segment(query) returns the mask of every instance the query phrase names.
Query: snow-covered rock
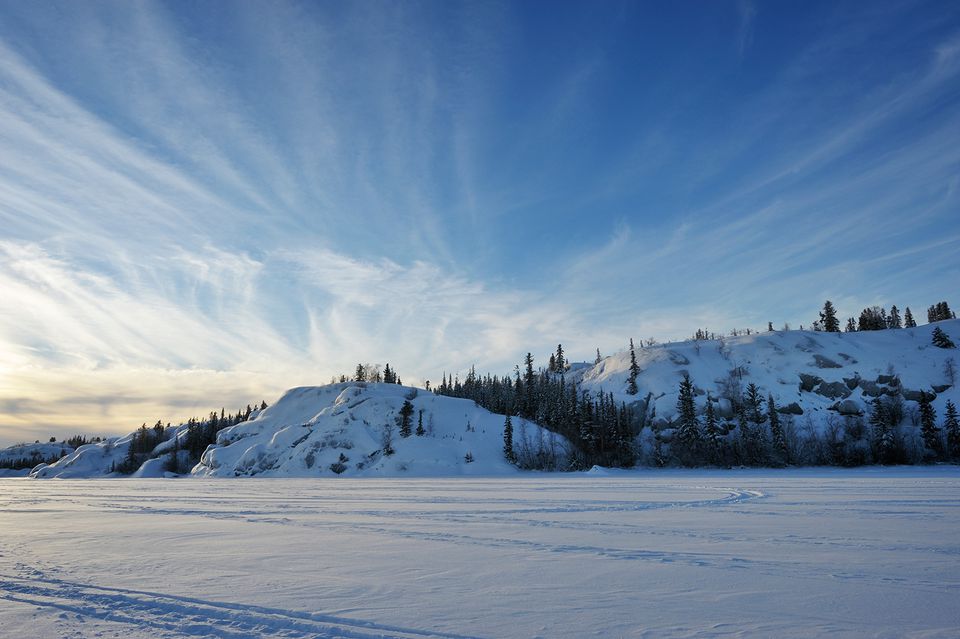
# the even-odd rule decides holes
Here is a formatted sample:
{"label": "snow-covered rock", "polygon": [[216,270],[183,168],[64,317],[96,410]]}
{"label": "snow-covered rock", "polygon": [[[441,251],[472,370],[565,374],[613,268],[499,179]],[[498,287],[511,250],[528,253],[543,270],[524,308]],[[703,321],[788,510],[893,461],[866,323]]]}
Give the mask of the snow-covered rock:
{"label": "snow-covered rock", "polygon": [[[261,412],[256,418],[221,431],[215,445],[208,448],[192,473],[204,476],[377,476],[497,475],[517,472],[516,467],[506,461],[502,452],[504,416],[491,413],[471,401],[440,396],[422,390],[390,384],[372,384],[351,382],[318,387],[304,387],[290,390],[274,405]],[[566,446],[561,438],[523,420],[515,420],[515,440],[520,447],[525,436],[533,447],[542,441],[559,451]],[[405,438],[400,435],[400,412],[405,400],[412,404],[411,427],[413,434]],[[415,434],[421,422],[425,432],[421,437]]]}
{"label": "snow-covered rock", "polygon": [[947,399],[960,404],[960,396],[950,370],[960,377],[960,350],[939,348],[931,344],[931,333],[936,326],[951,336],[960,337],[960,320],[950,320],[908,329],[838,333],[803,331],[775,331],[722,339],[681,342],[634,349],[640,371],[637,378],[638,394],[627,394],[630,363],[629,350],[606,358],[594,366],[578,369],[568,376],[593,393],[613,393],[615,399],[646,409],[654,422],[675,416],[679,382],[688,373],[697,390],[696,404],[701,408],[711,396],[720,414],[729,408],[723,398],[744,390],[750,382],[756,384],[764,396],[772,394],[779,408],[816,428],[822,427],[830,415],[853,414],[867,409],[874,396],[899,394],[909,402],[918,400],[922,393],[932,398],[937,414],[941,416]]}
{"label": "snow-covered rock", "polygon": [[[519,471],[503,457],[503,415],[492,414],[471,401],[440,396],[422,390],[396,385],[351,382],[326,386],[289,389],[272,407],[252,413],[251,419],[219,431],[216,443],[208,448],[190,474],[197,476],[225,477],[248,476],[285,476],[289,477],[501,475]],[[81,447],[55,463],[33,469],[32,478],[73,478],[106,476],[125,461],[133,434]],[[522,419],[514,418],[515,449],[546,450],[562,457],[568,448],[564,439]],[[188,426],[180,424],[153,452],[132,477],[167,477],[166,464],[175,439],[184,443]],[[400,412],[406,400],[412,404],[410,437],[401,437],[399,424]],[[419,436],[415,432],[422,421],[424,433]],[[393,454],[386,454],[388,439]]]}

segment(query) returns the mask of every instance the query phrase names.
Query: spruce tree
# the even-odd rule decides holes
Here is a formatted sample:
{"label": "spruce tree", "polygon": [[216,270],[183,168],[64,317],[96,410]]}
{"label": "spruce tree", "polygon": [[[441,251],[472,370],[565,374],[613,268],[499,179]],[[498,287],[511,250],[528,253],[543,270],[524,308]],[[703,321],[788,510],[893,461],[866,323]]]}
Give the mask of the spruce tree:
{"label": "spruce tree", "polygon": [[712,402],[708,396],[707,400],[705,413],[704,436],[712,458],[715,463],[719,463],[721,444],[721,433],[719,425],[717,421]]}
{"label": "spruce tree", "polygon": [[637,382],[637,377],[639,373],[639,367],[637,363],[636,358],[633,341],[631,337],[630,342],[630,363],[627,394],[636,395],[638,391]]}
{"label": "spruce tree", "polygon": [[945,418],[943,427],[946,432],[947,442],[947,450],[949,457],[953,460],[960,460],[960,424],[958,424],[958,419],[957,410],[952,401],[947,400],[945,410]]}
{"label": "spruce tree", "polygon": [[936,424],[936,416],[935,411],[931,403],[931,398],[927,393],[921,392],[921,398],[919,404],[920,413],[921,431],[925,447],[933,457],[938,456],[941,451],[940,431]]}
{"label": "spruce tree", "polygon": [[516,463],[516,456],[513,447],[513,429],[511,417],[508,412],[505,418],[503,436],[504,443],[503,448],[504,458],[511,463]]}
{"label": "spruce tree", "polygon": [[677,403],[678,421],[675,438],[679,446],[678,453],[687,464],[694,462],[698,445],[701,439],[700,426],[695,407],[693,385],[688,374],[684,376],[680,383]]}
{"label": "spruce tree", "polygon": [[599,348],[597,348],[596,351],[595,365],[599,364],[602,360],[601,354]]}
{"label": "spruce tree", "polygon": [[840,325],[836,315],[836,312],[831,301],[827,300],[824,304],[823,309],[820,313],[820,320],[824,331],[829,332],[840,332]]}
{"label": "spruce tree", "polygon": [[931,338],[932,344],[940,348],[947,349],[951,349],[956,348],[956,346],[945,332],[939,327],[935,327],[932,333]]}
{"label": "spruce tree", "polygon": [[845,328],[845,332],[856,332],[857,329],[855,321],[853,317],[849,317],[847,321],[846,327]]}
{"label": "spruce tree", "polygon": [[417,428],[415,432],[417,436],[422,436],[425,434],[425,430],[423,426],[423,411],[422,409],[418,411],[418,424]]}
{"label": "spruce tree", "polygon": [[411,419],[414,409],[413,405],[409,400],[405,400],[400,411],[401,421],[399,429],[399,435],[403,438],[409,437],[412,433]]}
{"label": "spruce tree", "polygon": [[918,326],[915,320],[909,307],[906,307],[904,314],[904,328],[914,328]]}
{"label": "spruce tree", "polygon": [[789,455],[785,436],[772,394],[768,394],[768,416],[771,434],[772,443],[775,453],[781,457],[784,462],[789,462]]}
{"label": "spruce tree", "polygon": [[354,381],[359,382],[366,382],[366,372],[363,364],[358,364],[355,372],[355,376]]}
{"label": "spruce tree", "polygon": [[555,372],[560,373],[564,373],[566,366],[566,361],[563,349],[562,344],[558,344],[555,356]]}
{"label": "spruce tree", "polygon": [[888,318],[888,328],[893,329],[898,329],[902,328],[902,325],[900,316],[899,311],[896,305],[892,305],[890,311]]}
{"label": "spruce tree", "polygon": [[892,428],[889,413],[880,397],[872,399],[869,420],[872,430],[872,438],[877,462],[884,464],[893,463],[894,445]]}

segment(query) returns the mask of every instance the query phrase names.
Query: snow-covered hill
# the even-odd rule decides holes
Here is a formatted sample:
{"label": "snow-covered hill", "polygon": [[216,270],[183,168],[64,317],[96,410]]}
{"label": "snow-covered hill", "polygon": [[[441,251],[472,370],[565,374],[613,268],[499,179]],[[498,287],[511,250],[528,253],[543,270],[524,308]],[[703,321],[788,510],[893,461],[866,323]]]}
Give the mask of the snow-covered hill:
{"label": "snow-covered hill", "polygon": [[[72,447],[60,442],[40,442],[17,444],[0,450],[0,466],[16,465],[21,466],[28,463],[34,466],[40,463],[61,458],[74,451]],[[0,477],[26,476],[32,468],[26,467],[19,469],[0,467]]]}
{"label": "snow-covered hill", "polygon": [[[937,415],[942,417],[947,399],[960,404],[960,394],[955,385],[960,350],[936,348],[930,338],[936,326],[955,339],[960,338],[960,320],[950,320],[915,328],[851,333],[778,331],[714,340],[680,342],[636,349],[638,394],[627,394],[630,363],[628,350],[591,365],[574,365],[566,375],[596,396],[601,391],[633,406],[645,425],[662,424],[675,416],[679,382],[686,373],[695,385],[697,408],[703,410],[709,398],[720,417],[731,417],[731,398],[741,396],[749,384],[754,383],[763,395],[772,394],[781,413],[790,416],[795,427],[818,433],[836,425],[841,416],[866,415],[872,398],[883,395],[904,400],[904,428],[916,432],[916,403],[923,393],[932,398]],[[249,420],[221,430],[190,473],[199,476],[389,476],[492,475],[517,472],[502,456],[504,416],[493,414],[471,402],[394,384],[345,383],[289,390],[274,406],[253,413]],[[134,434],[80,447],[54,464],[35,467],[32,477],[86,477],[108,475],[125,460]],[[564,456],[567,441],[519,418],[514,425],[517,448],[529,454]],[[157,447],[133,475],[143,477],[162,477],[173,447],[184,450],[189,428],[181,424]],[[398,419],[405,401],[412,403],[411,436],[401,437]],[[642,446],[649,448],[651,433],[647,428],[640,435]],[[425,432],[419,436],[415,432],[420,421]]]}
{"label": "snow-covered hill", "polygon": [[879,394],[901,395],[909,405],[920,398],[920,392],[936,396],[932,403],[940,416],[946,401],[960,402],[951,367],[960,376],[960,350],[939,348],[931,344],[931,332],[938,326],[956,341],[960,336],[960,320],[950,320],[908,329],[838,333],[802,331],[776,331],[716,340],[690,341],[635,349],[639,370],[637,395],[627,394],[630,365],[629,350],[606,358],[594,366],[575,370],[572,376],[586,391],[613,393],[615,399],[629,404],[649,401],[648,412],[654,422],[675,416],[679,382],[688,373],[697,390],[697,406],[702,409],[709,394],[720,413],[729,413],[731,403],[724,397],[741,392],[752,382],[758,386],[764,397],[770,392],[783,413],[796,415],[795,420],[821,428],[831,415],[866,413],[870,401]]}
{"label": "snow-covered hill", "polygon": [[[438,396],[422,390],[391,384],[348,383],[291,389],[272,406],[254,413],[249,420],[218,432],[216,444],[209,447],[190,473],[197,476],[231,477],[242,476],[414,476],[498,475],[518,472],[516,467],[505,460],[503,453],[504,416],[494,414],[466,400]],[[54,464],[37,467],[30,475],[37,478],[107,476],[127,457],[133,434],[82,447]],[[523,420],[515,419],[514,434],[517,450],[535,453],[562,456],[567,444],[561,438]],[[169,438],[154,449],[154,458],[147,460],[133,476],[146,477],[162,476],[176,439],[181,450],[188,434],[186,425],[180,425]],[[412,405],[410,437],[402,437],[399,428],[400,412],[406,400]],[[422,423],[423,434],[415,434]]]}

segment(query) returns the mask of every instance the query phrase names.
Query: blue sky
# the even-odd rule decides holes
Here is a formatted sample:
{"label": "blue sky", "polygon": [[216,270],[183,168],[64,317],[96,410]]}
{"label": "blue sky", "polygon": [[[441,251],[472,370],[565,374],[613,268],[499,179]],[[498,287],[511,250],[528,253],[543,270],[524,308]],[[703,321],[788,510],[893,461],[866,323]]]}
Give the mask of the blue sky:
{"label": "blue sky", "polygon": [[0,397],[0,442],[82,432],[126,432],[141,422],[186,417],[220,405],[239,406],[294,385],[323,383],[361,362],[389,362],[411,383],[468,367],[505,373],[529,349],[542,359],[560,341],[576,359],[622,349],[629,338],[684,338],[697,329],[809,324],[828,297],[845,318],[870,304],[910,306],[922,322],[926,306],[944,298],[956,303],[960,273],[960,9],[952,2],[431,3],[7,2],[0,2]]}

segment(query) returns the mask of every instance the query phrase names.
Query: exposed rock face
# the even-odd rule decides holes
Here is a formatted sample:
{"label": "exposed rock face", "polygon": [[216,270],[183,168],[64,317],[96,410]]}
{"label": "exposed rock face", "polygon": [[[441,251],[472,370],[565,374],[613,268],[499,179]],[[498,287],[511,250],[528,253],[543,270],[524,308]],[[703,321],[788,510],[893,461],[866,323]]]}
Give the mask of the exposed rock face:
{"label": "exposed rock face", "polygon": [[822,396],[832,399],[846,398],[850,396],[851,391],[844,382],[823,382],[813,391]]}
{"label": "exposed rock face", "polygon": [[952,388],[952,384],[944,384],[942,385],[933,385],[932,388],[935,393],[940,394]]}
{"label": "exposed rock face", "polygon": [[806,392],[812,392],[819,384],[823,382],[823,379],[817,376],[804,373],[800,373],[799,376],[801,381],[800,390]]}
{"label": "exposed rock face", "polygon": [[777,411],[778,413],[790,415],[802,415],[804,412],[797,402],[792,402],[784,406],[778,408]]}
{"label": "exposed rock face", "polygon": [[854,378],[843,378],[844,383],[847,385],[850,390],[855,390],[858,385],[862,383],[862,379],[859,374],[855,374]]}
{"label": "exposed rock face", "polygon": [[900,382],[898,377],[895,375],[878,375],[876,382],[880,384],[891,386],[899,386]]}
{"label": "exposed rock face", "polygon": [[900,392],[905,399],[911,401],[920,402],[925,397],[931,401],[936,398],[937,394],[931,391],[904,389]]}
{"label": "exposed rock face", "polygon": [[829,358],[819,354],[814,354],[814,358],[816,366],[821,369],[834,368],[842,368],[842,365],[834,361]]}
{"label": "exposed rock face", "polygon": [[846,399],[836,403],[830,407],[830,410],[834,410],[845,416],[858,416],[863,414],[863,411],[860,405],[857,401],[850,399]]}

